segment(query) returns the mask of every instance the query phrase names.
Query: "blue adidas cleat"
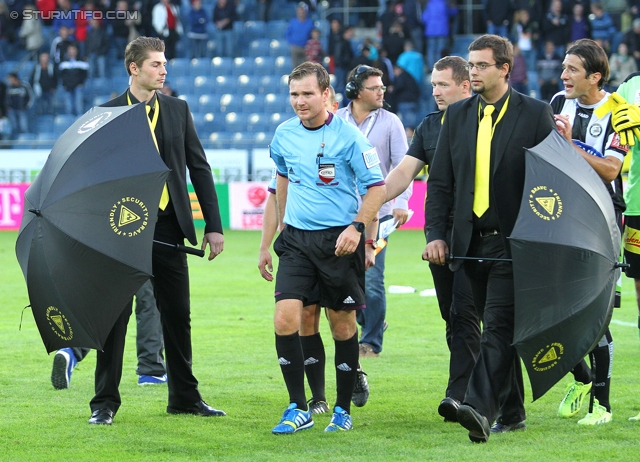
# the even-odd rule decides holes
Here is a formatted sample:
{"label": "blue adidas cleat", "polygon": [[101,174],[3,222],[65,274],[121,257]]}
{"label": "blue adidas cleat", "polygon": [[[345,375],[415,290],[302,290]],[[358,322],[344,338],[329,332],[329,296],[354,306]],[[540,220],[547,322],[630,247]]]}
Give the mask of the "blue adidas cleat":
{"label": "blue adidas cleat", "polygon": [[54,357],[51,379],[52,384],[55,389],[69,389],[72,372],[78,362],[71,348],[64,348],[57,351]]}
{"label": "blue adidas cleat", "polygon": [[273,428],[272,433],[275,434],[290,434],[313,427],[314,423],[312,419],[311,412],[297,409],[297,403],[291,403],[284,413],[282,418],[278,424]]}
{"label": "blue adidas cleat", "polygon": [[331,421],[325,429],[325,433],[326,432],[349,431],[352,427],[352,420],[350,415],[344,409],[339,406],[335,406],[333,415]]}

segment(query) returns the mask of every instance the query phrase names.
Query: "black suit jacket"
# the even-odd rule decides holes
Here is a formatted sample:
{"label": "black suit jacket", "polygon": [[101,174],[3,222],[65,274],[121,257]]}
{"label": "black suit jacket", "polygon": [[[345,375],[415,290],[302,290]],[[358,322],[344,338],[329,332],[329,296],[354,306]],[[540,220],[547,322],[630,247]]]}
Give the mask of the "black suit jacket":
{"label": "black suit jacket", "polygon": [[[450,252],[457,256],[466,256],[472,236],[473,226],[473,208],[476,147],[478,124],[478,95],[450,105],[447,109],[428,180],[428,192],[426,205],[427,241],[445,240],[450,211],[454,210],[453,232]],[[511,95],[506,112],[496,128],[492,141],[491,207],[496,207],[502,236],[505,240],[506,252],[510,254],[507,238],[514,227],[522,197],[525,172],[525,148],[530,148],[540,143],[556,127],[550,105],[511,90]],[[454,260],[450,268],[455,271],[462,265],[462,260]]]}
{"label": "black suit jacket", "polygon": [[[210,165],[208,163],[202,146],[198,138],[194,123],[187,103],[180,99],[168,96],[157,92],[160,109],[160,118],[163,140],[163,160],[170,170],[167,182],[171,201],[184,236],[193,245],[197,245],[197,241],[188,191],[186,177],[187,169],[205,219],[205,233],[214,232],[223,233],[217,197]],[[106,107],[124,106],[128,104],[126,92],[102,105]]]}

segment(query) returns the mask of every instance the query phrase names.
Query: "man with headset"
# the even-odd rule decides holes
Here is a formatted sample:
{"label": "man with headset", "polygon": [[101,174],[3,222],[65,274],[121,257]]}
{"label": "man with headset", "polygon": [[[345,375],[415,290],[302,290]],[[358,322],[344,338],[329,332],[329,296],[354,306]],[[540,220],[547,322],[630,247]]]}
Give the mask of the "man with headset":
{"label": "man with headset", "polygon": [[[386,177],[391,169],[399,164],[407,151],[408,146],[403,124],[397,116],[383,108],[386,88],[382,83],[382,70],[365,65],[359,65],[349,73],[345,94],[351,101],[346,107],[338,110],[337,115],[357,127],[377,150],[383,175]],[[360,357],[377,357],[382,349],[383,336],[386,308],[386,302],[384,282],[384,267],[386,251],[386,246],[375,257],[375,265],[367,270],[365,277],[366,310],[357,311],[357,321],[362,329],[359,345]],[[387,202],[381,208],[379,214],[381,222],[392,219],[400,226],[408,220],[408,200],[412,191],[411,185],[393,202]],[[375,250],[375,239],[365,241],[367,249]]]}

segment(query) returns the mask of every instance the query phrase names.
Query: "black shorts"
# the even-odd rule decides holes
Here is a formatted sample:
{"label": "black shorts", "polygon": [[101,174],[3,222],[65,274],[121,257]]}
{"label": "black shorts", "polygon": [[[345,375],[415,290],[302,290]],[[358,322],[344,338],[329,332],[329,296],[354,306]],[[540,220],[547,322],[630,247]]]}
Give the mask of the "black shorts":
{"label": "black shorts", "polygon": [[321,306],[337,310],[365,309],[364,236],[353,254],[341,257],[335,255],[336,240],[346,227],[337,227],[316,231],[305,231],[287,225],[275,242],[273,248],[279,259],[279,263],[276,277],[275,294],[276,301],[291,299],[301,300],[304,306],[319,300]]}
{"label": "black shorts", "polygon": [[640,279],[640,216],[625,216],[624,259],[631,266],[624,271],[629,278]]}

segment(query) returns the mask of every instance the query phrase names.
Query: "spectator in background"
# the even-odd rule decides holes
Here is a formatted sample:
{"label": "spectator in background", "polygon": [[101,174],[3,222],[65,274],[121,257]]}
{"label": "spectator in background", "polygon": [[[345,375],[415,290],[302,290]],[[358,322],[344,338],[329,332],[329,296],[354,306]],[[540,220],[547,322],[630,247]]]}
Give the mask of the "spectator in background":
{"label": "spectator in background", "polygon": [[635,60],[639,69],[640,67],[640,18],[638,18],[633,21],[631,29],[625,33],[622,42],[626,44],[628,48],[629,53]]}
{"label": "spectator in background", "polygon": [[569,41],[574,42],[581,39],[587,38],[591,38],[591,24],[587,17],[584,14],[584,5],[581,3],[575,3],[572,10],[572,16],[570,20],[570,27],[571,29]]}
{"label": "spectator in background", "polygon": [[35,4],[37,8],[42,14],[43,19],[42,21],[44,26],[52,26],[53,17],[54,16],[50,13],[56,10],[56,0],[35,0]]}
{"label": "spectator in background", "polygon": [[526,60],[518,45],[514,43],[513,48],[513,69],[510,75],[509,82],[514,89],[520,93],[528,95],[528,82],[527,69],[528,71]]}
{"label": "spectator in background", "polygon": [[562,72],[562,60],[556,51],[553,41],[547,41],[545,44],[544,52],[537,61],[537,69],[542,100],[549,102],[551,99],[560,89],[559,77]]}
{"label": "spectator in background", "polygon": [[129,27],[130,20],[126,18],[126,14],[123,12],[128,12],[129,10],[128,4],[126,0],[118,0],[116,4],[116,19],[111,20],[112,35],[113,43],[117,58],[120,59],[124,57],[124,51],[128,41],[130,31]]}
{"label": "spectator in background", "polygon": [[332,19],[330,22],[330,26],[327,47],[327,53],[329,57],[329,66],[328,70],[330,74],[335,74],[335,54],[338,44],[341,40],[342,36],[342,27],[341,22],[337,19]]}
{"label": "spectator in background", "polygon": [[67,114],[73,114],[80,117],[84,112],[84,84],[88,76],[89,66],[87,62],[78,60],[78,48],[74,45],[70,45],[67,51],[68,59],[62,62],[59,67],[60,80],[66,93],[65,104],[65,110]]}
{"label": "spectator in background", "polygon": [[53,39],[51,43],[50,56],[53,62],[56,73],[60,64],[63,60],[67,59],[67,51],[70,46],[75,45],[75,42],[69,37],[69,27],[62,25],[59,30],[57,36]]}
{"label": "spectator in background", "polygon": [[387,86],[393,85],[394,72],[393,71],[393,64],[387,56],[387,52],[385,48],[381,47],[378,53],[379,53],[378,60],[374,61],[374,67],[380,69],[383,73],[382,79],[383,85]]}
{"label": "spectator in background", "polygon": [[405,34],[402,26],[398,20],[395,20],[390,27],[387,36],[382,38],[382,46],[387,50],[388,56],[392,63],[395,63],[400,55],[404,50],[404,43],[408,38]]}
{"label": "spectator in background", "polygon": [[373,61],[370,56],[371,56],[371,48],[369,44],[363,44],[360,55],[356,56],[350,63],[350,67],[353,68],[360,65],[373,66]]}
{"label": "spectator in background", "polygon": [[609,93],[615,91],[620,84],[631,74],[637,72],[638,68],[635,60],[629,54],[627,45],[623,42],[618,45],[617,53],[612,54],[609,58],[609,62],[610,74],[608,84],[607,83]]}
{"label": "spectator in background", "polygon": [[570,29],[567,27],[569,22],[568,16],[562,13],[562,4],[561,0],[552,0],[549,11],[542,22],[542,38],[545,43],[549,41],[553,42],[556,51],[559,55],[563,55],[570,37]]}
{"label": "spectator in background", "polygon": [[311,38],[307,42],[305,46],[305,53],[307,61],[315,62],[323,64],[324,54],[320,40],[320,29],[314,28],[311,32]]}
{"label": "spectator in background", "polygon": [[[457,14],[457,8],[450,7],[447,0],[429,0],[422,15],[422,19],[424,27],[424,36],[426,37],[427,49],[427,65],[430,70],[441,57],[443,50],[448,47],[449,29],[449,18]],[[403,67],[408,70],[403,64],[399,64]]]}
{"label": "spectator in background", "polygon": [[[19,32],[19,36],[24,42],[24,48],[29,54],[27,59],[35,58],[35,57],[40,49],[44,44],[44,38],[42,28],[42,22],[40,18],[35,16],[31,16],[30,19],[23,19],[22,25]],[[24,7],[24,12],[31,12],[36,11],[36,7],[34,5],[30,4]]]}
{"label": "spectator in background", "polygon": [[171,84],[169,81],[165,81],[163,86],[160,90],[162,93],[168,96],[176,97],[178,96],[178,92],[174,90],[171,86]]}
{"label": "spectator in background", "polygon": [[[11,134],[11,124],[7,116],[7,105],[6,107],[7,100],[6,96],[7,92],[7,86],[4,82],[0,81],[0,142],[4,139],[8,139]],[[8,147],[0,144],[0,149]]]}
{"label": "spectator in background", "polygon": [[[488,34],[497,35],[503,37],[508,37],[510,19],[512,18],[514,12],[513,9],[513,5],[511,0],[485,0],[485,14]],[[431,63],[432,66],[435,63]]]}
{"label": "spectator in background", "polygon": [[102,78],[106,77],[106,56],[109,50],[110,44],[108,33],[102,22],[98,19],[92,18],[89,22],[90,26],[87,35],[85,47],[89,65],[89,76],[92,78],[98,77]]}
{"label": "spectator in background", "polygon": [[304,49],[314,27],[313,21],[307,17],[308,7],[303,1],[297,4],[296,13],[296,18],[291,19],[286,30],[285,37],[291,48],[292,67],[295,68],[300,64],[306,60],[305,49]]}
{"label": "spectator in background", "polygon": [[266,22],[270,21],[269,20],[270,10],[271,4],[271,0],[258,0],[257,5],[257,16],[258,20]]}
{"label": "spectator in background", "polygon": [[70,39],[75,40],[75,16],[72,12],[73,6],[69,0],[57,0],[57,4],[58,6],[57,11],[58,13],[55,17],[52,24],[54,31],[58,33],[60,32],[61,27],[65,26],[68,30],[68,35]]}
{"label": "spectator in background", "polygon": [[405,128],[409,127],[415,129],[420,120],[418,114],[419,105],[418,102],[420,98],[421,89],[413,77],[404,69],[397,64],[394,68],[394,82],[393,86],[389,88],[387,95],[388,102],[392,106],[392,110],[400,117]]}
{"label": "spectator in background", "polygon": [[12,130],[12,139],[16,139],[19,133],[29,133],[28,120],[28,111],[34,103],[34,97],[31,87],[26,83],[21,81],[17,73],[12,72],[8,74],[8,84],[6,95],[8,117],[11,122]]}
{"label": "spectator in background", "polygon": [[233,30],[233,24],[236,20],[235,2],[227,0],[218,0],[213,10],[212,20],[216,29],[216,39],[218,48],[220,51],[220,56],[229,57],[235,57],[235,49]]}
{"label": "spectator in background", "polygon": [[[406,31],[414,44],[416,50],[422,53],[424,52],[424,46],[423,42],[424,30],[422,20],[422,8],[420,0],[403,0],[403,12],[402,16],[404,20],[403,25]],[[447,0],[447,1],[451,6],[454,2]]]}
{"label": "spectator in background", "polygon": [[152,14],[152,24],[159,38],[163,40],[165,44],[165,57],[168,61],[176,57],[176,45],[183,33],[183,29],[180,18],[179,7],[171,3],[171,0],[160,0],[160,2],[153,7]]}
{"label": "spectator in background", "polygon": [[192,0],[192,7],[189,13],[188,19],[189,27],[188,26],[189,31],[187,35],[189,39],[191,52],[190,55],[191,58],[202,58],[206,57],[206,47],[208,39],[207,27],[208,19],[206,13],[202,7],[202,0]]}
{"label": "spectator in background", "polygon": [[539,38],[539,26],[537,22],[531,20],[528,9],[519,9],[514,16],[514,24],[512,30],[512,34],[521,51],[527,63],[527,69],[535,69],[538,51],[537,46]]}
{"label": "spectator in background", "polygon": [[609,14],[603,10],[601,3],[591,3],[591,14],[589,18],[591,24],[592,34],[592,39],[596,41],[601,41],[604,46],[605,51],[609,52],[612,40],[616,31],[616,30],[613,20]]}
{"label": "spectator in background", "polygon": [[[398,58],[396,65],[405,70],[413,77],[420,89],[423,87],[424,75],[424,59],[421,53],[414,50],[413,45],[411,41],[406,41],[404,47],[404,51]],[[413,125],[414,129],[417,125]]]}
{"label": "spectator in background", "polygon": [[351,41],[354,35],[354,29],[351,25],[344,28],[339,39],[335,42],[334,57],[335,66],[334,70],[335,80],[335,90],[337,93],[341,93],[345,90],[347,72],[351,69],[351,63],[355,56],[351,45]]}
{"label": "spectator in background", "polygon": [[37,101],[37,107],[36,112],[38,115],[53,114],[53,99],[58,83],[53,64],[48,53],[44,52],[39,55],[39,62],[34,69],[30,79],[30,83]]}
{"label": "spectator in background", "polygon": [[77,15],[75,19],[75,26],[76,30],[75,37],[79,52],[79,56],[83,59],[87,58],[86,41],[89,24],[89,22],[92,17],[93,11],[97,9],[93,0],[87,0],[85,4],[79,9],[82,13]]}
{"label": "spectator in background", "polygon": [[10,17],[10,13],[5,2],[0,0],[0,62],[5,61],[5,51],[9,49],[11,43],[15,41],[14,21]]}
{"label": "spectator in background", "polygon": [[[385,11],[380,15],[376,23],[377,35],[384,41],[387,36],[389,35],[391,27],[394,22],[400,23],[400,19],[398,15],[395,10],[395,0],[387,0],[385,3],[386,7]],[[409,32],[407,29],[407,35]]]}

